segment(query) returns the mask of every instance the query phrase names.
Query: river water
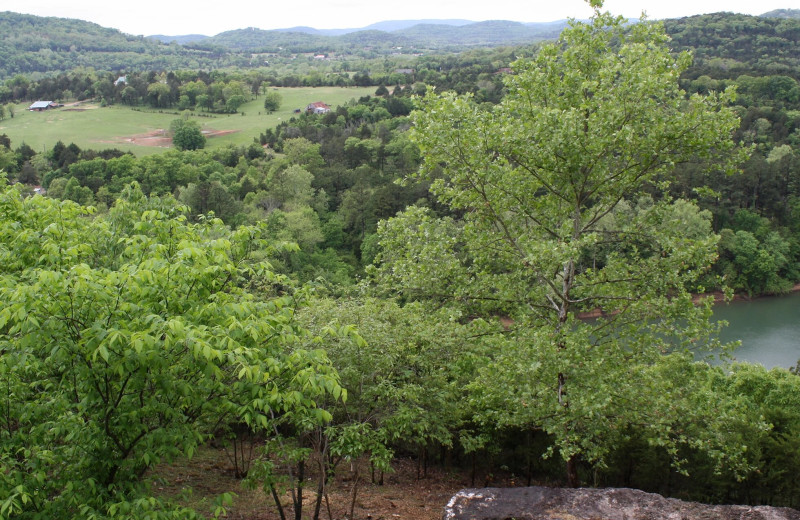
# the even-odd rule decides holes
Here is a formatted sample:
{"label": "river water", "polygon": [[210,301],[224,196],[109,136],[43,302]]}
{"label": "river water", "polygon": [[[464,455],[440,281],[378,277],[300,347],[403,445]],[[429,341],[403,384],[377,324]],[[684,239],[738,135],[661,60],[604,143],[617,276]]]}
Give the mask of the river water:
{"label": "river water", "polygon": [[759,298],[749,301],[738,301],[727,304],[719,304],[714,307],[714,318],[729,321],[729,326],[723,329],[721,336],[723,343],[741,339],[742,345],[732,354],[735,360],[763,364],[766,368],[780,367],[789,368],[795,366],[800,358],[800,291],[784,296]]}

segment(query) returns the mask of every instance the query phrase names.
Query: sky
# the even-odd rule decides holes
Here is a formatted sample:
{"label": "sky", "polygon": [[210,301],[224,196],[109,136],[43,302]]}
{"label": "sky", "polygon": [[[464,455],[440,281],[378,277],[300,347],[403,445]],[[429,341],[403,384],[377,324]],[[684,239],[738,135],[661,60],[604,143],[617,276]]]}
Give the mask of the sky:
{"label": "sky", "polygon": [[[378,21],[419,19],[509,20],[523,22],[546,22],[569,18],[586,19],[592,14],[584,0],[299,0],[279,1],[227,0],[223,2],[155,0],[1,0],[0,10],[37,15],[82,19],[134,35],[164,34],[174,36],[189,34],[215,35],[225,31],[250,27],[272,29],[306,26],[322,29],[363,27]],[[775,9],[797,7],[796,0],[606,0],[604,10],[636,19],[645,11],[649,19],[671,18],[724,11],[756,15]]]}

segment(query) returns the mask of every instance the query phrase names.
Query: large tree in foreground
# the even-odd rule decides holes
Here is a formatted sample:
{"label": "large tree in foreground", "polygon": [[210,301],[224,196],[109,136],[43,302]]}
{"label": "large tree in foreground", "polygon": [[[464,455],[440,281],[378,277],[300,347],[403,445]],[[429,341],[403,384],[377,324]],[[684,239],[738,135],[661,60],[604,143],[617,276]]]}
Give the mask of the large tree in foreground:
{"label": "large tree in foreground", "polygon": [[[177,456],[189,456],[208,435],[227,424],[245,422],[255,430],[266,423],[265,418],[314,408],[314,398],[329,391],[341,395],[336,376],[323,352],[301,348],[313,340],[296,324],[293,315],[303,293],[289,291],[290,283],[251,257],[257,249],[262,254],[275,246],[262,239],[263,229],[243,226],[232,232],[217,219],[208,218],[195,225],[186,221],[186,209],[171,199],[146,198],[137,187],[128,187],[107,215],[92,217],[91,210],[71,202],[35,197],[24,198],[20,189],[0,181],[0,383],[3,389],[0,412],[0,518],[193,518],[191,511],[174,511],[148,496],[139,479],[150,466]],[[272,293],[259,298],[253,287]]]}
{"label": "large tree in foreground", "polygon": [[[413,137],[425,159],[418,176],[433,181],[432,192],[463,220],[438,220],[417,208],[383,225],[378,279],[411,297],[461,304],[470,315],[508,314],[514,321],[505,335],[508,340],[473,386],[477,414],[487,424],[529,427],[547,432],[567,464],[569,481],[577,483],[576,462],[581,459],[600,464],[615,442],[631,428],[648,428],[653,443],[666,445],[673,454],[681,442],[700,446],[708,440],[690,439],[678,424],[677,414],[708,411],[682,400],[686,393],[670,381],[687,375],[675,358],[690,362],[689,347],[714,344],[708,306],[693,306],[690,291],[698,289],[699,278],[714,261],[717,237],[712,234],[708,216],[689,202],[668,200],[657,192],[676,163],[699,160],[729,171],[737,156],[731,136],[739,121],[726,105],[733,93],[686,96],[677,81],[690,62],[689,54],[672,55],[661,25],[644,22],[627,27],[623,18],[601,13],[599,1],[590,24],[573,23],[555,44],[543,46],[535,60],[516,60],[505,82],[508,93],[498,106],[477,105],[469,96],[428,95],[414,117]],[[580,320],[581,313],[599,309],[603,314],[594,321]],[[709,413],[723,418],[722,408]]]}

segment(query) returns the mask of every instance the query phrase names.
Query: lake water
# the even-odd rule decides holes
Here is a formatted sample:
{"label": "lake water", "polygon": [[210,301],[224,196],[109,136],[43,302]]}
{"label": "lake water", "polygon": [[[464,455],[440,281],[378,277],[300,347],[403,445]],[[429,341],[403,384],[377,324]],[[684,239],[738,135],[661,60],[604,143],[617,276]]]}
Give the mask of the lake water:
{"label": "lake water", "polygon": [[768,368],[779,367],[789,368],[795,366],[800,358],[800,291],[784,296],[759,298],[751,301],[739,301],[715,306],[714,311],[715,319],[723,319],[729,321],[729,326],[722,330],[721,338],[723,342],[741,340],[742,344],[734,353],[734,358],[739,361],[759,363]]}

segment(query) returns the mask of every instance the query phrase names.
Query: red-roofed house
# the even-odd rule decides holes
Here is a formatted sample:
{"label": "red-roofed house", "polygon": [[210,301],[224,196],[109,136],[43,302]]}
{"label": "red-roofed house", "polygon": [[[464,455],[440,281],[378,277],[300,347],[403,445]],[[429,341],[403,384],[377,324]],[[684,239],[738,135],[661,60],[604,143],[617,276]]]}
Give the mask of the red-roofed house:
{"label": "red-roofed house", "polygon": [[306,112],[310,113],[319,114],[324,114],[330,112],[331,108],[326,104],[322,102],[314,102],[309,104],[306,108]]}

